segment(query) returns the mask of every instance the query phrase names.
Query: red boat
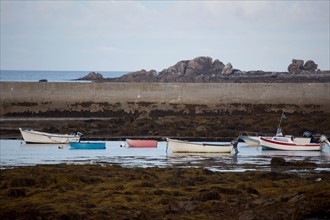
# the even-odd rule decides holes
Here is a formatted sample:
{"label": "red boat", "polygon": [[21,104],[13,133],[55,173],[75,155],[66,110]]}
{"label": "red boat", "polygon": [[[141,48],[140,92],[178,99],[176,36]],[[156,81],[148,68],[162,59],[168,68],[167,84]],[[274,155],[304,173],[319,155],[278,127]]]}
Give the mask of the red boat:
{"label": "red boat", "polygon": [[128,147],[137,148],[157,148],[157,141],[155,140],[151,140],[135,139],[126,139],[126,141],[128,145]]}

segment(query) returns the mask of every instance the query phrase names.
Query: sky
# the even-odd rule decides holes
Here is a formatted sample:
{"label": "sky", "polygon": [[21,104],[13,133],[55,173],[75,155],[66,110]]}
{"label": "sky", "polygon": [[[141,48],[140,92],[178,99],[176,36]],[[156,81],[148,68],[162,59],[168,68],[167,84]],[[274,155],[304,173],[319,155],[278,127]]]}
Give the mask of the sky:
{"label": "sky", "polygon": [[89,71],[134,71],[144,69],[149,70],[154,69],[159,72],[173,65],[182,60],[188,60],[201,56],[208,56],[221,61],[225,64],[230,62],[235,69],[245,70],[285,71],[293,59],[314,60],[320,70],[330,70],[330,1],[209,1],[68,1],[37,1],[1,0],[1,43],[0,70],[66,70]]}

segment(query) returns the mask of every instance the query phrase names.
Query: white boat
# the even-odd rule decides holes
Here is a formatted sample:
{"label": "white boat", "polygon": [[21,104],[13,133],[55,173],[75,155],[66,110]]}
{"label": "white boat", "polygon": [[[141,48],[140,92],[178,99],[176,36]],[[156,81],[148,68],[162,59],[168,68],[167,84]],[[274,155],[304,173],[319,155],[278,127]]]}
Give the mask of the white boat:
{"label": "white boat", "polygon": [[171,139],[167,138],[166,140],[169,148],[170,148],[173,153],[229,153],[233,150],[233,145],[231,144],[219,144],[203,143],[199,143],[186,141]]}
{"label": "white boat", "polygon": [[[252,146],[259,146],[260,144],[260,138],[262,137],[268,139],[272,139],[272,136],[269,135],[256,132],[250,132],[244,131],[246,132],[240,132],[239,139],[243,140],[247,145]],[[311,138],[309,137],[295,137],[295,142],[301,144],[308,144],[311,142]]]}
{"label": "white boat", "polygon": [[31,143],[50,144],[63,144],[71,142],[79,142],[82,135],[82,134],[78,132],[77,134],[55,134],[43,132],[36,131],[32,130],[24,129],[19,128],[20,131],[23,138],[26,143]]}
{"label": "white boat", "polygon": [[[292,136],[283,136],[285,137],[274,136],[273,138],[269,139],[261,137],[260,140],[260,146],[261,144],[263,150],[275,150],[296,151],[315,151],[322,150],[321,145],[320,143],[301,143],[301,140],[297,139]],[[306,140],[302,141],[305,142],[305,141]]]}
{"label": "white boat", "polygon": [[247,145],[252,146],[256,146],[260,145],[260,137],[271,138],[272,136],[263,133],[255,132],[241,131],[239,135],[239,139],[243,140]]}

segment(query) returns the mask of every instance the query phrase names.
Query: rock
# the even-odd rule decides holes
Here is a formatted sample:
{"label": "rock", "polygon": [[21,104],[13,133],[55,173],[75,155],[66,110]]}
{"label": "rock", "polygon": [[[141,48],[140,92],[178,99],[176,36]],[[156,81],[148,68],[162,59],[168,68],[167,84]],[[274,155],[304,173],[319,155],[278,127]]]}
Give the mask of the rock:
{"label": "rock", "polygon": [[306,61],[306,62],[303,67],[303,70],[311,71],[315,72],[313,71],[317,70],[318,65],[316,64],[315,63],[313,60],[310,60]]}
{"label": "rock", "polygon": [[26,194],[26,189],[24,188],[10,188],[7,193],[7,196],[12,197],[25,197],[27,193]]}
{"label": "rock", "polygon": [[183,60],[185,61],[180,61],[173,66],[170,67],[160,72],[160,75],[184,75],[189,61],[187,60]]}
{"label": "rock", "polygon": [[166,76],[171,75],[182,76],[180,75],[188,76],[204,74],[208,74],[212,68],[212,58],[210,57],[205,57],[201,56],[203,57],[197,57],[191,60],[186,60],[180,61],[173,66],[170,67],[160,72],[160,76]]}
{"label": "rock", "polygon": [[157,75],[158,75],[156,70],[153,70],[147,71],[143,69],[142,70],[134,72],[131,72],[121,77],[122,81],[133,82],[143,82],[141,81],[147,82],[151,82],[155,81]]}
{"label": "rock", "polygon": [[287,164],[284,158],[280,157],[275,157],[271,159],[271,166],[283,166],[287,165]]}
{"label": "rock", "polygon": [[94,72],[90,72],[89,74],[83,77],[78,79],[79,80],[102,80],[103,78],[102,74]]}
{"label": "rock", "polygon": [[217,59],[215,60],[214,61],[212,65],[211,72],[211,73],[215,75],[220,75],[225,66],[222,62]]}
{"label": "rock", "polygon": [[211,190],[213,191],[209,191],[201,193],[200,198],[201,201],[206,202],[204,201],[215,200],[220,200],[221,198],[221,196],[219,192],[215,190]]}
{"label": "rock", "polygon": [[304,60],[299,60],[293,59],[291,64],[288,67],[289,74],[290,73],[296,74],[301,72],[305,70],[306,71],[312,72],[316,71],[318,66],[313,60],[308,60],[304,65]]}
{"label": "rock", "polygon": [[231,63],[227,63],[223,69],[222,72],[222,74],[228,75],[232,73],[233,71],[233,65],[232,67]]}
{"label": "rock", "polygon": [[206,73],[207,74],[212,68],[212,58],[208,57],[197,57],[192,60],[188,61],[185,73],[185,75],[194,75]]}
{"label": "rock", "polygon": [[301,70],[303,70],[304,61],[303,60],[299,60],[293,59],[291,64],[288,67],[288,72],[291,73],[295,74],[301,72]]}
{"label": "rock", "polygon": [[226,65],[217,59],[216,58],[213,62],[211,57],[205,56],[201,56],[190,60],[182,60],[158,73],[156,70],[152,70],[148,71],[143,69],[139,71],[129,73],[120,77],[104,79],[104,81],[113,82],[147,82],[170,83],[217,83],[222,82],[241,83],[246,82],[250,83],[257,82],[274,82],[283,83],[292,82],[296,83],[301,82],[324,82],[330,80],[330,71],[323,71],[317,70],[317,65],[311,59],[304,64],[304,60],[293,59],[291,64],[288,67],[288,71],[295,74],[288,74],[288,72],[274,72],[258,70],[246,71],[242,71],[238,69],[234,69],[232,63],[227,63]]}
{"label": "rock", "polygon": [[224,66],[219,60],[215,60],[215,62],[212,62],[212,57],[202,56],[201,57],[197,57],[191,60],[184,60],[180,61],[174,65],[160,72],[157,78],[157,82],[209,82],[211,77],[213,77],[216,75],[220,75],[221,71]]}

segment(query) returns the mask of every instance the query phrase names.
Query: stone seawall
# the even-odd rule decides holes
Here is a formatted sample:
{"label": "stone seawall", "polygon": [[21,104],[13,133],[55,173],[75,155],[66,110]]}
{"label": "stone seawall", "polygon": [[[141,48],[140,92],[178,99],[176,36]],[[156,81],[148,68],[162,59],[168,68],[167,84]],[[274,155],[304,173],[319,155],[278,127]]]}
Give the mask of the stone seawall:
{"label": "stone seawall", "polygon": [[[139,111],[148,111],[148,109],[142,108],[134,108],[134,105],[150,103],[157,106],[162,110],[168,105],[189,105],[204,106],[214,110],[221,110],[223,105],[230,105],[237,106],[236,110],[245,110],[239,105],[277,105],[285,107],[283,105],[292,106],[286,111],[317,111],[330,112],[330,83],[306,83],[302,84],[290,83],[259,83],[255,84],[247,83],[186,83],[182,84],[168,83],[152,83],[148,84],[142,83],[38,83],[7,83],[1,82],[1,105],[0,114],[3,116],[14,113],[38,113],[56,110],[59,111],[75,111],[88,110],[92,112],[105,111],[120,105],[125,112]],[[294,105],[295,109],[290,109]]]}
{"label": "stone seawall", "polygon": [[[43,125],[31,123],[23,125],[16,121],[15,126],[29,127],[40,126],[46,130],[51,126],[53,130],[68,131],[77,127],[93,134],[103,136],[102,131],[117,135],[161,135],[194,137],[199,136],[215,137],[233,135],[240,130],[261,130],[274,131],[282,111],[290,116],[288,122],[284,127],[297,134],[304,128],[330,133],[330,83],[63,83],[37,82],[33,83],[1,82],[0,113],[2,118],[15,117],[78,117],[92,118],[107,117],[108,121],[95,120],[91,123],[78,122],[72,123],[50,123]],[[3,133],[10,133],[7,127]]]}

